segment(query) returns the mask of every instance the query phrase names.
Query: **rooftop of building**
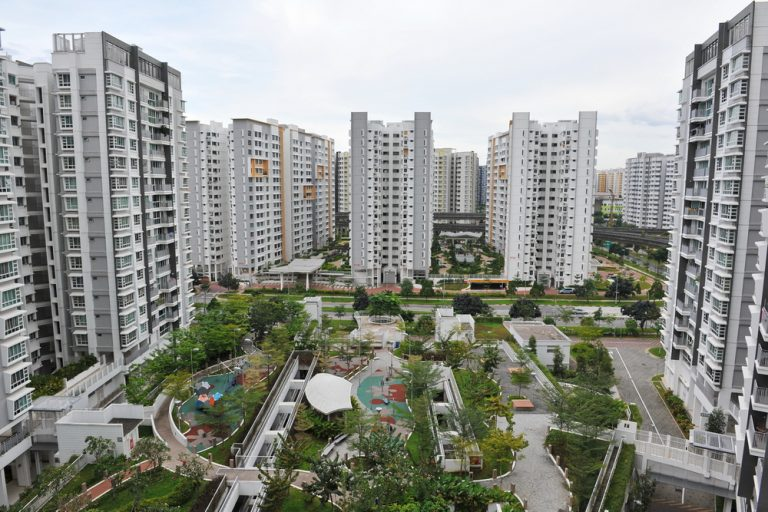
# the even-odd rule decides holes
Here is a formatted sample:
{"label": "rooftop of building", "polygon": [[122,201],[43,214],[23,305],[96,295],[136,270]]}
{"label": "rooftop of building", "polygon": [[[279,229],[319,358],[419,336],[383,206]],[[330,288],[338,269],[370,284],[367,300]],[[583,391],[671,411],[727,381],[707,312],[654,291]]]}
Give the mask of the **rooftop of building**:
{"label": "rooftop of building", "polygon": [[527,341],[531,336],[535,337],[537,341],[553,341],[568,342],[571,340],[556,327],[539,321],[509,321],[504,323],[505,327],[516,337],[523,341]]}

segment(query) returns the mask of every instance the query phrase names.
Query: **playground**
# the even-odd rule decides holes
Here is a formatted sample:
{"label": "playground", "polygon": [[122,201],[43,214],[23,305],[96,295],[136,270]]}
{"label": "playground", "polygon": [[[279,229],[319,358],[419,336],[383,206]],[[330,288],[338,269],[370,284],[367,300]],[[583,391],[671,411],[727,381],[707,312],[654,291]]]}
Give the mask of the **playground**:
{"label": "playground", "polygon": [[196,381],[194,392],[191,397],[181,404],[179,411],[181,419],[189,425],[189,429],[184,434],[187,439],[189,450],[196,452],[200,452],[217,444],[230,436],[243,420],[242,409],[224,398],[242,386],[242,374],[227,373],[223,374],[205,376]]}
{"label": "playground", "polygon": [[381,375],[376,375],[365,377],[358,386],[357,397],[368,409],[379,415],[380,421],[392,424],[406,419],[411,415],[406,402],[406,388],[401,379],[386,377],[384,370],[378,369],[374,372]]}

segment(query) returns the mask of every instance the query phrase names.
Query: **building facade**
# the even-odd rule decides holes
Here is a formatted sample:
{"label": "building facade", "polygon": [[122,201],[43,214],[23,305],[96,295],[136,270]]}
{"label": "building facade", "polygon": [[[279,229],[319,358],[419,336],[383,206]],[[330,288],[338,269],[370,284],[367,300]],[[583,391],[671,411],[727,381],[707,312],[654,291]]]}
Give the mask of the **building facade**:
{"label": "building facade", "polygon": [[54,331],[60,335],[56,341],[57,367],[77,359],[87,352],[104,358],[106,362],[129,363],[175,328],[189,325],[192,293],[189,206],[184,109],[179,71],[106,33],[55,34],[50,79],[40,84],[37,107],[44,122],[38,127],[41,146],[40,168],[47,235],[48,271]]}
{"label": "building facade", "polygon": [[636,157],[627,158],[624,176],[623,199],[623,222],[632,225],[643,228],[660,229],[665,227],[665,211],[669,220],[671,212],[664,209],[672,206],[666,199],[667,190],[671,190],[667,180],[674,180],[674,173],[676,156],[657,153],[638,153]]}
{"label": "building facade", "polygon": [[476,212],[480,213],[485,211],[487,199],[487,165],[479,166],[478,167],[476,191]]}
{"label": "building facade", "polygon": [[335,194],[336,212],[349,214],[351,207],[351,180],[350,157],[349,151],[337,151],[335,162],[335,177],[336,187]]}
{"label": "building facade", "polygon": [[188,162],[190,197],[189,204],[191,231],[191,246],[192,262],[196,271],[215,280],[231,271],[231,231],[230,198],[231,188],[230,179],[229,128],[217,122],[205,124],[195,121],[187,121],[187,135],[189,150]]}
{"label": "building facade", "polygon": [[667,350],[664,373],[665,384],[684,401],[696,425],[702,425],[711,411],[718,406],[731,415],[731,425],[735,424],[742,466],[736,510],[754,512],[767,507],[766,475],[762,470],[766,444],[765,429],[768,377],[762,350],[765,346],[765,274],[766,242],[763,222],[766,158],[763,146],[768,129],[763,88],[768,72],[762,65],[768,44],[768,4],[754,2],[728,22],[719,24],[715,33],[702,43],[686,58],[684,80],[679,94],[678,169],[684,187],[681,208],[674,218],[663,341]]}
{"label": "building facade", "polygon": [[597,141],[596,112],[579,112],[579,120],[542,123],[530,119],[530,113],[515,113],[507,131],[489,136],[488,157],[488,196],[486,218],[486,238],[491,247],[505,255],[504,277],[511,280],[535,281],[548,286],[578,285],[589,275],[592,228],[593,183]]}
{"label": "building facade", "polygon": [[433,186],[434,212],[473,213],[477,208],[477,186],[479,161],[476,153],[472,151],[458,152],[450,148],[436,148],[434,159]]}
{"label": "building facade", "polygon": [[370,286],[399,282],[405,278],[413,279],[427,276],[431,260],[432,222],[433,205],[432,178],[434,149],[431,114],[427,112],[415,112],[413,120],[391,123],[369,120],[366,112],[353,112],[351,118],[351,144],[350,157],[352,176],[352,207],[350,217],[350,258],[353,279],[360,284]]}
{"label": "building facade", "polygon": [[451,148],[435,148],[434,153],[433,184],[433,207],[435,212],[449,212],[450,197],[451,165],[452,155],[454,150]]}
{"label": "building facade", "polygon": [[247,278],[276,264],[288,262],[297,257],[308,256],[326,246],[334,237],[335,194],[334,163],[334,139],[311,133],[292,125],[281,124],[274,120],[261,121],[241,118],[233,120],[230,138],[231,179],[232,185],[231,219],[233,258],[236,273],[242,278]]}
{"label": "building facade", "polygon": [[610,199],[611,195],[617,200],[622,199],[625,169],[609,169],[607,170],[600,170],[596,171],[595,186],[594,195],[595,199]]}

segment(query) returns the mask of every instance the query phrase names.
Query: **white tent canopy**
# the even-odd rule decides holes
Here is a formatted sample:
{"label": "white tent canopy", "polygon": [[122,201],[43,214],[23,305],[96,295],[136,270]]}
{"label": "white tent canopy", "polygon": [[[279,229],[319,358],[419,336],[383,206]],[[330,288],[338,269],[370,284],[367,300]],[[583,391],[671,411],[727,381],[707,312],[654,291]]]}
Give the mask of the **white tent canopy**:
{"label": "white tent canopy", "polygon": [[328,415],[340,411],[350,410],[353,408],[351,402],[352,384],[348,381],[340,377],[325,373],[319,373],[313,377],[307,384],[305,390],[305,395],[309,403],[314,409],[323,414]]}

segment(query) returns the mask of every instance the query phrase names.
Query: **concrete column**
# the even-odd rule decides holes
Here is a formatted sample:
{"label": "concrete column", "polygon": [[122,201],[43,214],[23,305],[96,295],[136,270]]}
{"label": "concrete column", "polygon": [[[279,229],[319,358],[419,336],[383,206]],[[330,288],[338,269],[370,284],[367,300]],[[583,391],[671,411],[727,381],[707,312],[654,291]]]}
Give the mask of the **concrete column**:
{"label": "concrete column", "polygon": [[280,290],[283,291],[283,285],[284,287],[283,279],[283,275],[284,274],[280,273]]}
{"label": "concrete column", "polygon": [[0,468],[0,506],[4,506],[6,507],[10,506],[6,485],[5,475],[4,468]]}
{"label": "concrete column", "polygon": [[39,452],[33,452],[33,457],[35,472],[35,476],[39,475],[42,471],[42,465]]}
{"label": "concrete column", "polygon": [[22,486],[27,487],[31,487],[32,485],[31,464],[30,463],[29,452],[26,452],[14,461],[16,472],[17,483]]}
{"label": "concrete column", "polygon": [[305,290],[309,290],[309,273],[308,273],[306,274],[305,275]]}

